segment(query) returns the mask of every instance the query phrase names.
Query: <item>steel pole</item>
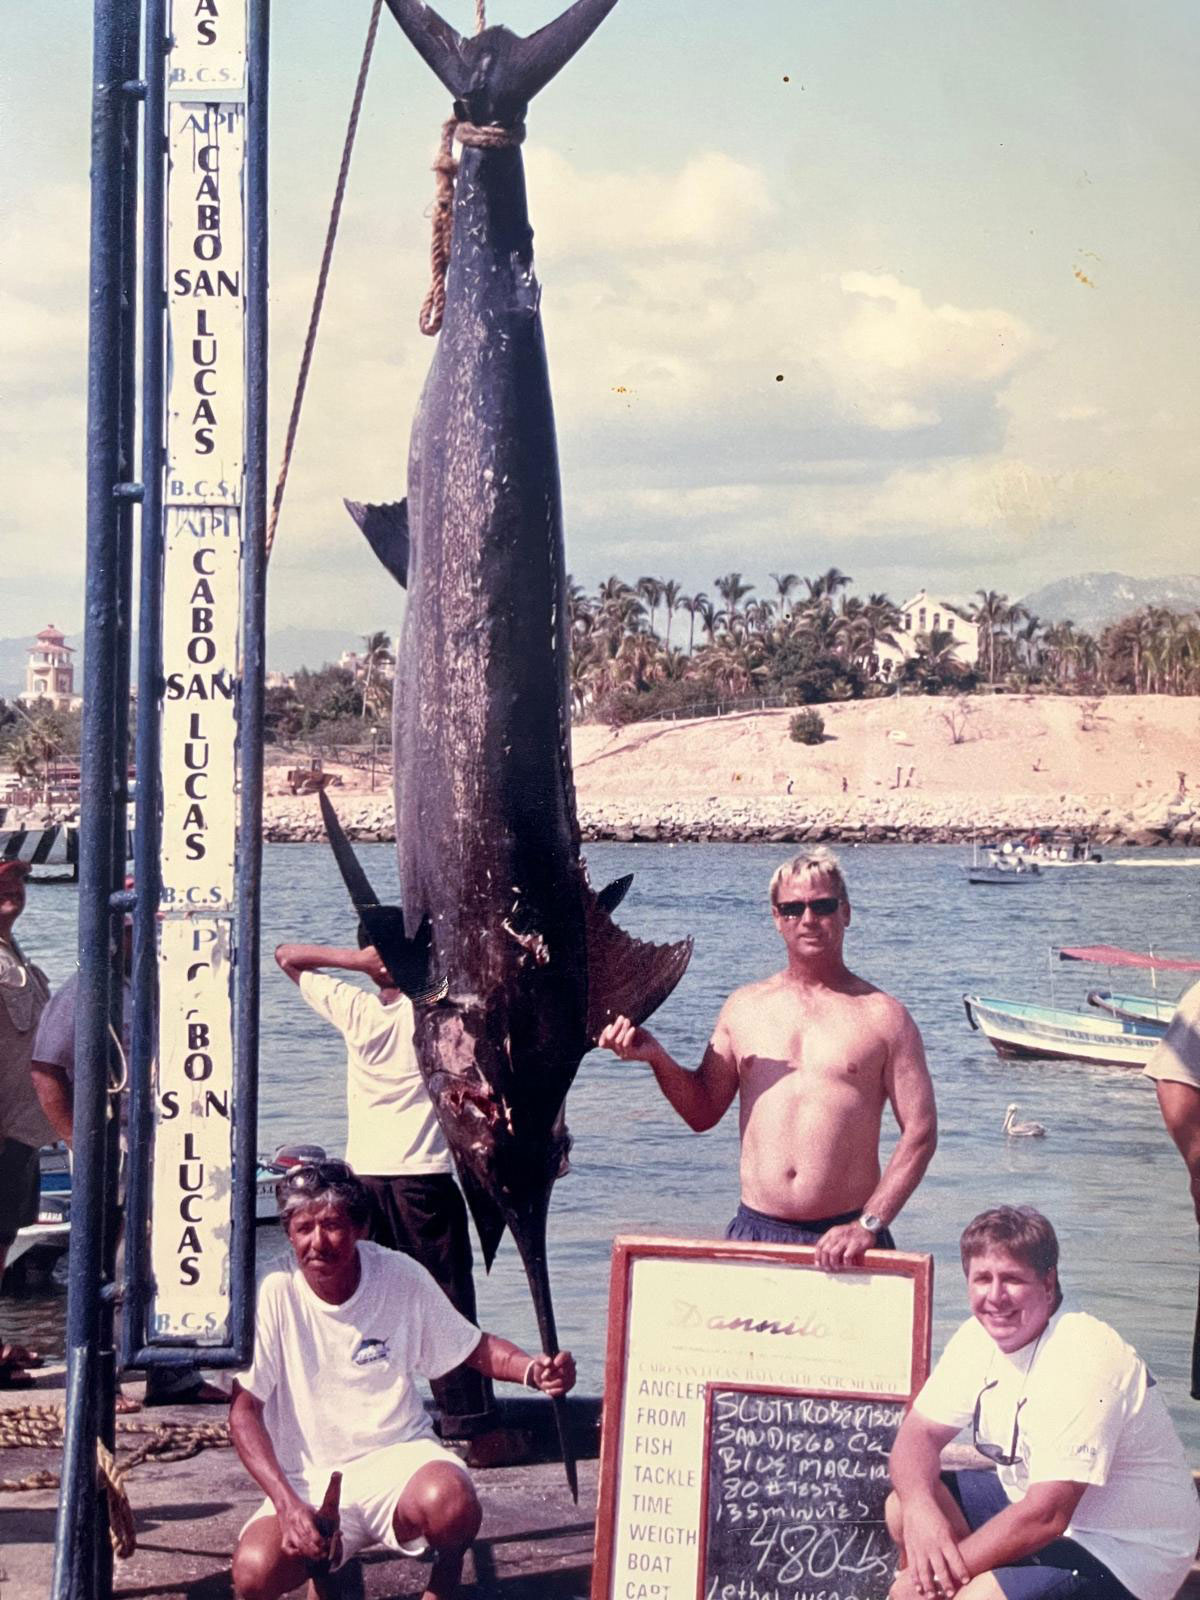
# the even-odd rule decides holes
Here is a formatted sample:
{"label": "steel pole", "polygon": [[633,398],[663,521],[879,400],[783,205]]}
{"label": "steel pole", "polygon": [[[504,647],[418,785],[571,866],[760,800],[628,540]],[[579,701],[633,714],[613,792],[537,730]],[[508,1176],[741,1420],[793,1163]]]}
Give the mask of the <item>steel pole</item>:
{"label": "steel pole", "polygon": [[103,1416],[100,1348],[106,1211],[111,1201],[106,1146],[109,1053],[108,1030],[113,984],[112,918],[115,720],[110,706],[119,632],[121,566],[120,529],[122,342],[123,245],[127,187],[122,175],[122,139],[126,126],[129,41],[138,37],[138,0],[94,0],[87,428],[87,565],[81,791],[87,798],[80,827],[79,950],[73,1126],[75,1158],[66,1334],[68,1373],[63,1458],[51,1600],[104,1600],[111,1591],[111,1571],[97,1541],[103,1510],[96,1488],[96,1435],[112,1429],[112,1418]]}

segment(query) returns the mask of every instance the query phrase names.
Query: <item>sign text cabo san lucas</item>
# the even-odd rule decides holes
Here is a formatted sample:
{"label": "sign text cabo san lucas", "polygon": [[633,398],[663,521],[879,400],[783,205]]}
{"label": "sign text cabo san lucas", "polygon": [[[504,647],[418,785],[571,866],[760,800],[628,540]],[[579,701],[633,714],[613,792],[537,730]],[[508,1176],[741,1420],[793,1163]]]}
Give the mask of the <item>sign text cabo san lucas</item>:
{"label": "sign text cabo san lucas", "polygon": [[161,904],[151,1250],[155,1286],[149,1329],[151,1340],[224,1344],[229,1338],[232,1136],[235,865],[237,854],[237,736],[244,492],[246,247],[242,199],[246,141],[246,0],[183,0],[172,7],[167,86],[167,321],[169,377],[164,490]]}

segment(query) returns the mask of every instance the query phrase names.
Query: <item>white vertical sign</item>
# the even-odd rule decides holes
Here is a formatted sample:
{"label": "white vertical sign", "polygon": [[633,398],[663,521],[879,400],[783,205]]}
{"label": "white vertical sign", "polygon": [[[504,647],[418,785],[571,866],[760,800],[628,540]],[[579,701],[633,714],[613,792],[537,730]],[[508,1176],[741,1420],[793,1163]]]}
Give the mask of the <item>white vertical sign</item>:
{"label": "white vertical sign", "polygon": [[150,1338],[189,1338],[200,1344],[223,1344],[229,1339],[230,1189],[233,1065],[230,923],[227,917],[164,918],[160,932],[160,983],[169,986],[160,1018],[157,1078],[151,1265],[155,1286],[150,1315]]}
{"label": "white vertical sign", "polygon": [[245,392],[245,256],[242,188],[245,151],[245,107],[240,104],[171,103],[168,108],[169,173],[167,203],[168,378],[166,503],[170,504],[241,504],[244,464]]}
{"label": "white vertical sign", "polygon": [[240,682],[246,403],[246,251],[245,219],[247,0],[190,0],[173,6],[167,70],[167,151],[166,283],[168,370],[165,431],[161,741],[162,847],[150,1254],[153,1278],[148,1327],[149,1340],[212,1346],[231,1342],[231,1256],[235,1059],[234,992],[239,771],[236,764]]}
{"label": "white vertical sign", "polygon": [[161,728],[163,807],[161,865],[163,911],[233,909],[236,843],[235,771],[241,559],[241,513],[236,507],[169,507],[166,514],[163,609],[163,665],[165,689]]}

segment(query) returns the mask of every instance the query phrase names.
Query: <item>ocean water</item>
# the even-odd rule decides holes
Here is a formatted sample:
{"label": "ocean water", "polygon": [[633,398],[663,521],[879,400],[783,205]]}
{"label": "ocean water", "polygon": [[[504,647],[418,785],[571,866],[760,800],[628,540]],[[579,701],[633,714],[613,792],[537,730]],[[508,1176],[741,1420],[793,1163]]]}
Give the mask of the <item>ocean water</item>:
{"label": "ocean water", "polygon": [[[989,1204],[1030,1202],[1050,1216],[1062,1241],[1062,1284],[1071,1303],[1110,1322],[1145,1356],[1157,1375],[1193,1462],[1200,1464],[1200,1408],[1186,1393],[1197,1285],[1197,1235],[1183,1165],[1161,1124],[1151,1084],[1133,1070],[1042,1061],[1003,1062],[967,1023],[960,998],[967,991],[1075,1005],[1107,973],[1050,961],[1051,946],[1105,942],[1166,953],[1197,952],[1198,869],[1169,865],[1181,852],[1145,852],[1146,866],[1053,873],[1026,887],[971,887],[960,872],[965,853],[954,847],[862,846],[842,851],[854,911],[846,952],[851,967],[904,1000],[922,1031],[937,1091],[941,1133],[935,1161],[895,1228],[901,1248],[929,1252],[935,1258],[934,1353],[966,1313],[956,1238],[969,1218]],[[568,1103],[574,1171],[555,1188],[550,1221],[551,1273],[561,1338],[576,1353],[584,1393],[602,1386],[610,1243],[618,1232],[719,1237],[738,1200],[736,1110],[711,1132],[694,1136],[663,1101],[648,1068],[595,1053],[585,1058]],[[697,1064],[721,1002],[733,987],[777,968],[781,951],[766,908],[766,883],[787,846],[605,845],[586,851],[595,884],[632,871],[635,882],[617,917],[636,936],[661,940],[693,934],[697,945],[689,973],[650,1024],[681,1061]],[[296,845],[265,849],[260,1149],[303,1137],[340,1154],[346,1130],[341,1042],[275,967],[271,953],[279,941],[351,944],[355,924],[328,848]],[[26,951],[60,983],[74,964],[75,892],[35,887],[17,931]],[[483,1324],[534,1348],[535,1325],[516,1251],[507,1239],[490,1276],[478,1284]],[[65,1289],[58,1281],[32,1296],[0,1300],[0,1334],[33,1338],[47,1353],[61,1352]],[[1013,1100],[1049,1130],[1045,1139],[1006,1139],[1000,1131],[1005,1105]],[[391,846],[360,848],[367,874],[382,894],[397,882]],[[273,1228],[259,1228],[260,1269],[283,1256],[283,1239]],[[1145,988],[1134,973],[1115,987]]]}

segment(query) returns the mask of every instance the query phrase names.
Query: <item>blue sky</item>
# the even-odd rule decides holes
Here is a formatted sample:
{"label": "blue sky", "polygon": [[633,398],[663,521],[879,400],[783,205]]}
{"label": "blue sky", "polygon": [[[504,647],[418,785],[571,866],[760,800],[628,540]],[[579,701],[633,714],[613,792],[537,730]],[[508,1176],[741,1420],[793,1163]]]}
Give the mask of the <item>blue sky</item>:
{"label": "blue sky", "polygon": [[[691,591],[734,567],[771,593],[768,572],[843,567],[862,589],[1024,592],[1077,571],[1116,568],[1141,577],[1196,570],[1197,444],[1198,128],[1193,108],[1200,36],[1190,4],[1060,0],[745,0],[622,0],[591,42],[531,108],[526,159],[560,436],[569,567],[589,588],[609,574],[675,576]],[[429,167],[447,97],[384,12],[313,375],[270,576],[270,626],[394,628],[399,603],[340,506],[342,495],[375,500],[402,494],[410,419],[432,348],[415,327],[427,272]],[[0,456],[7,520],[0,637],[54,620],[72,633],[82,625],[84,368],[90,7],[46,0],[10,14],[3,79],[6,150],[0,269],[0,332],[7,355]],[[369,6],[276,4],[272,58],[272,459],[286,418]],[[554,0],[489,0],[489,19],[529,33],[553,14]],[[443,15],[470,27],[473,0],[444,0]]]}

